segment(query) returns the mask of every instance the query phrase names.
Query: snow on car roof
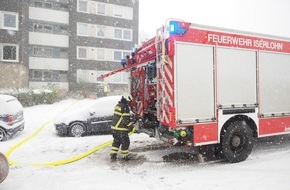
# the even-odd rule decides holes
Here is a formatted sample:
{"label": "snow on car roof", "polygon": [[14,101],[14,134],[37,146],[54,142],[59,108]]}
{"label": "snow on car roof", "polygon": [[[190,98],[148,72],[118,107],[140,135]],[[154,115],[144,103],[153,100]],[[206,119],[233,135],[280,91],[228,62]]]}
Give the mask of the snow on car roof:
{"label": "snow on car roof", "polygon": [[109,96],[107,97],[103,97],[95,100],[91,102],[86,106],[80,107],[76,109],[72,109],[72,110],[61,114],[54,119],[54,123],[63,123],[68,124],[73,121],[86,121],[90,116],[90,112],[94,112],[96,116],[101,117],[106,116],[113,115],[114,110],[114,106],[118,103],[122,96]]}
{"label": "snow on car roof", "polygon": [[8,95],[0,94],[0,101],[5,102],[12,101],[10,100],[15,100],[16,98],[12,96]]}

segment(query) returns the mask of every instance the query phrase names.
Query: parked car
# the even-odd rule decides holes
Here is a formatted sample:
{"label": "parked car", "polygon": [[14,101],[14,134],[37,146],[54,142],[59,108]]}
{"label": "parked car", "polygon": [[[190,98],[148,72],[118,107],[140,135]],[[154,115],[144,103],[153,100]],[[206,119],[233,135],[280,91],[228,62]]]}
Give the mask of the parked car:
{"label": "parked car", "polygon": [[76,110],[69,112],[63,114],[56,118],[54,124],[58,135],[62,136],[66,136],[79,137],[87,135],[94,133],[111,133],[111,125],[114,112],[114,108],[115,106],[121,98],[121,96],[109,96],[107,97],[103,97],[95,100],[95,102],[85,108]]}
{"label": "parked car", "polygon": [[3,141],[8,139],[18,132],[18,131],[22,131],[24,128],[24,124],[23,107],[19,101],[15,97],[8,95],[0,95],[0,141]]}

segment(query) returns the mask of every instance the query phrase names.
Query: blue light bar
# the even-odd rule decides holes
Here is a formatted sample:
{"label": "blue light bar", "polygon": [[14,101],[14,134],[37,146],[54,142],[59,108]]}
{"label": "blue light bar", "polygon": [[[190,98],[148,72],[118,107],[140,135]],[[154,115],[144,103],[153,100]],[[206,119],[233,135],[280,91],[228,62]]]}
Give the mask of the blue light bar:
{"label": "blue light bar", "polygon": [[170,34],[175,34],[182,35],[186,33],[188,31],[189,27],[189,23],[185,23],[177,21],[170,21],[169,24],[169,30]]}

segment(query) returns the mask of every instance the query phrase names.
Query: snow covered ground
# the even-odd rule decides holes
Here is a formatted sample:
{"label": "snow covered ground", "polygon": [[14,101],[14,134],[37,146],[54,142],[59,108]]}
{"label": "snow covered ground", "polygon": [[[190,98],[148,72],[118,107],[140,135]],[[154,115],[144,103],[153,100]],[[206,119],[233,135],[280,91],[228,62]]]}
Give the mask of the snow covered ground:
{"label": "snow covered ground", "polygon": [[[61,137],[57,136],[53,125],[50,123],[37,135],[12,152],[9,158],[18,163],[20,165],[11,166],[9,174],[5,181],[0,184],[0,190],[31,190],[35,189],[48,190],[100,189],[103,190],[109,189],[144,190],[196,189],[209,190],[215,189],[222,190],[243,190],[247,189],[256,190],[290,189],[290,136],[282,136],[278,138],[270,138],[258,140],[250,157],[245,161],[240,163],[232,164],[221,162],[208,161],[204,163],[190,162],[162,162],[162,156],[168,154],[169,151],[163,150],[154,150],[142,152],[137,152],[145,158],[139,161],[133,161],[126,163],[118,162],[112,164],[109,160],[110,147],[102,149],[79,161],[64,165],[53,167],[48,167],[34,166],[32,164],[61,160],[76,156],[101,144],[112,140],[111,135],[96,135],[79,138],[65,137]],[[10,148],[33,133],[47,122],[54,119],[57,115],[65,112],[65,107],[70,110],[79,108],[92,103],[93,100],[87,99],[77,101],[72,99],[68,99],[51,105],[41,105],[25,108],[24,113],[26,123],[24,130],[8,141],[0,142],[0,151],[5,154]],[[144,134],[133,134],[131,137],[131,145],[130,149],[135,150],[145,147],[162,145],[162,143]]]}

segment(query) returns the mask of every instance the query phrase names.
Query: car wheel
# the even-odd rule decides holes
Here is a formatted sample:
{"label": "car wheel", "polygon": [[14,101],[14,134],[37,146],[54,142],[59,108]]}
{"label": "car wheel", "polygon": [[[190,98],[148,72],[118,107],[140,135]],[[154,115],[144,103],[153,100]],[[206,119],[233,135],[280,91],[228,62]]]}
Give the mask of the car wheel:
{"label": "car wheel", "polygon": [[0,151],[0,170],[1,168],[0,173],[0,183],[2,183],[8,175],[9,171],[9,164],[7,159],[4,154],[3,155]]}
{"label": "car wheel", "polygon": [[73,137],[80,137],[85,135],[86,133],[86,128],[84,124],[80,122],[74,122],[76,123],[72,123],[70,126],[69,131],[69,135]]}
{"label": "car wheel", "polygon": [[247,159],[251,152],[253,147],[253,132],[246,122],[242,121],[238,121],[231,123],[229,127],[227,128],[225,133],[222,139],[222,149],[225,159],[230,162],[233,163],[244,161],[246,159]]}
{"label": "car wheel", "polygon": [[7,135],[4,129],[0,128],[0,141],[5,141],[7,139]]}

